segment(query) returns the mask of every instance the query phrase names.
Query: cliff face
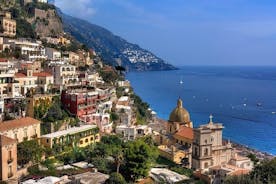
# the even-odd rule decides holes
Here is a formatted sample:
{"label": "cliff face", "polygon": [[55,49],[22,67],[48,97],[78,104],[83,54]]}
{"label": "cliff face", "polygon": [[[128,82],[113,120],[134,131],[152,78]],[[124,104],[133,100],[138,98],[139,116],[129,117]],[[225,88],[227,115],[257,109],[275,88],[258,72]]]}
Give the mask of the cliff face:
{"label": "cliff face", "polygon": [[173,70],[177,68],[167,63],[163,60],[152,53],[146,50],[139,47],[138,45],[130,43],[120,37],[115,35],[106,29],[83,20],[69,16],[64,14],[59,10],[58,12],[62,20],[65,31],[70,33],[73,36],[79,41],[94,49],[98,53],[100,54],[103,59],[105,63],[115,66],[120,65],[124,67],[129,71],[141,71],[164,70]]}
{"label": "cliff face", "polygon": [[55,9],[42,10],[40,9],[35,8],[34,13],[34,17],[31,19],[29,19],[29,22],[34,26],[36,34],[42,37],[51,36],[56,36],[61,34],[62,32],[63,34],[63,27],[62,22],[60,18],[57,14]]}

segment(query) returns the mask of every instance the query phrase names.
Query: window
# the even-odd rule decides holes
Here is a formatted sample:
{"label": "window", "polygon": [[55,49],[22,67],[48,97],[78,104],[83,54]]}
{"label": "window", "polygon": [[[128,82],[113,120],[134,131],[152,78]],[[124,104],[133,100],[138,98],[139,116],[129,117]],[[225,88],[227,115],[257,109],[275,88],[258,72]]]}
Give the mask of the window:
{"label": "window", "polygon": [[83,141],[81,139],[80,144],[83,144]]}
{"label": "window", "polygon": [[33,84],[31,83],[33,82],[29,81],[29,85]]}
{"label": "window", "polygon": [[46,142],[49,143],[49,139],[46,139]]}
{"label": "window", "polygon": [[95,139],[92,137],[89,139],[92,141]]}
{"label": "window", "polygon": [[12,175],[12,165],[9,165],[8,170],[8,176],[11,177]]}
{"label": "window", "polygon": [[85,139],[85,143],[89,142],[88,141],[88,139]]}
{"label": "window", "polygon": [[204,168],[208,168],[208,162],[205,162],[204,164]]}
{"label": "window", "polygon": [[12,152],[13,151],[9,150],[8,159],[11,160],[12,158]]}
{"label": "window", "polygon": [[204,152],[204,156],[208,156],[208,148],[205,148]]}
{"label": "window", "polygon": [[24,137],[27,137],[27,129],[24,129]]}

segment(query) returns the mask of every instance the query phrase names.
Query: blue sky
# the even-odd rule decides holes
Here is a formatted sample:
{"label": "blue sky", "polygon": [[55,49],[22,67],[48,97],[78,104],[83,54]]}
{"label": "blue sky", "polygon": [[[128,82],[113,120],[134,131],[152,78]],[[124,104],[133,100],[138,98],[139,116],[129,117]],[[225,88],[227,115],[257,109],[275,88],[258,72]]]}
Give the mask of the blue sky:
{"label": "blue sky", "polygon": [[76,0],[72,1],[66,0],[56,0],[56,5],[62,9],[65,13],[81,18],[85,19],[93,23],[105,27],[115,34],[124,38],[130,42],[139,44],[142,47],[151,51],[160,57],[171,63],[179,66],[186,65],[276,65],[276,0]]}

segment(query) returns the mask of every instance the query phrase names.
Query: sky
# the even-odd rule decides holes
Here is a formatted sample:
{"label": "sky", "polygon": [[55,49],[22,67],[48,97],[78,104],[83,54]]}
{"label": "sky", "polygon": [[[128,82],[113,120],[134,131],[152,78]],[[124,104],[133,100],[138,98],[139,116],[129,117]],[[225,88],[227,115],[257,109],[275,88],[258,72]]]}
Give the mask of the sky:
{"label": "sky", "polygon": [[192,65],[267,65],[276,66],[276,0],[71,0],[56,0],[56,4],[63,12],[76,17],[84,19],[90,22],[106,28],[115,34],[122,37],[128,41],[140,45],[141,47],[149,50],[166,61],[177,66]]}

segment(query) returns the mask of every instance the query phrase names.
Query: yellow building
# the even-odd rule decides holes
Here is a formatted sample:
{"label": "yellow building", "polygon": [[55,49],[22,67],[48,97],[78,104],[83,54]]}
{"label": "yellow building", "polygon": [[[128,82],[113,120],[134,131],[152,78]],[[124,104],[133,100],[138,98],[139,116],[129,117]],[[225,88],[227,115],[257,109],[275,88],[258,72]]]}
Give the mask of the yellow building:
{"label": "yellow building", "polygon": [[2,12],[4,13],[0,13],[0,35],[4,36],[13,37],[16,35],[16,21],[12,19],[11,14],[10,12]]}
{"label": "yellow building", "polygon": [[1,134],[10,138],[16,139],[18,143],[25,141],[34,139],[38,137],[40,137],[40,121],[32,118],[30,117],[26,117],[22,118],[8,121],[1,122],[0,125],[0,134]]}
{"label": "yellow building", "polygon": [[0,162],[0,180],[4,181],[15,178],[17,173],[17,144],[15,139],[12,139],[3,135],[0,135],[0,148],[1,146],[0,153],[0,157],[1,155]]}
{"label": "yellow building", "polygon": [[100,138],[99,131],[96,125],[82,125],[84,126],[70,128],[66,130],[56,132],[41,136],[40,139],[41,144],[45,146],[46,147],[53,149],[58,152],[62,151],[66,147],[78,146],[79,147],[85,147],[96,142],[100,142]]}
{"label": "yellow building", "polygon": [[34,90],[36,89],[38,85],[37,84],[37,79],[38,77],[33,75],[33,70],[28,69],[21,73],[16,73],[14,79],[19,82],[20,88],[20,92],[23,96],[24,95],[26,94],[28,90]]}

